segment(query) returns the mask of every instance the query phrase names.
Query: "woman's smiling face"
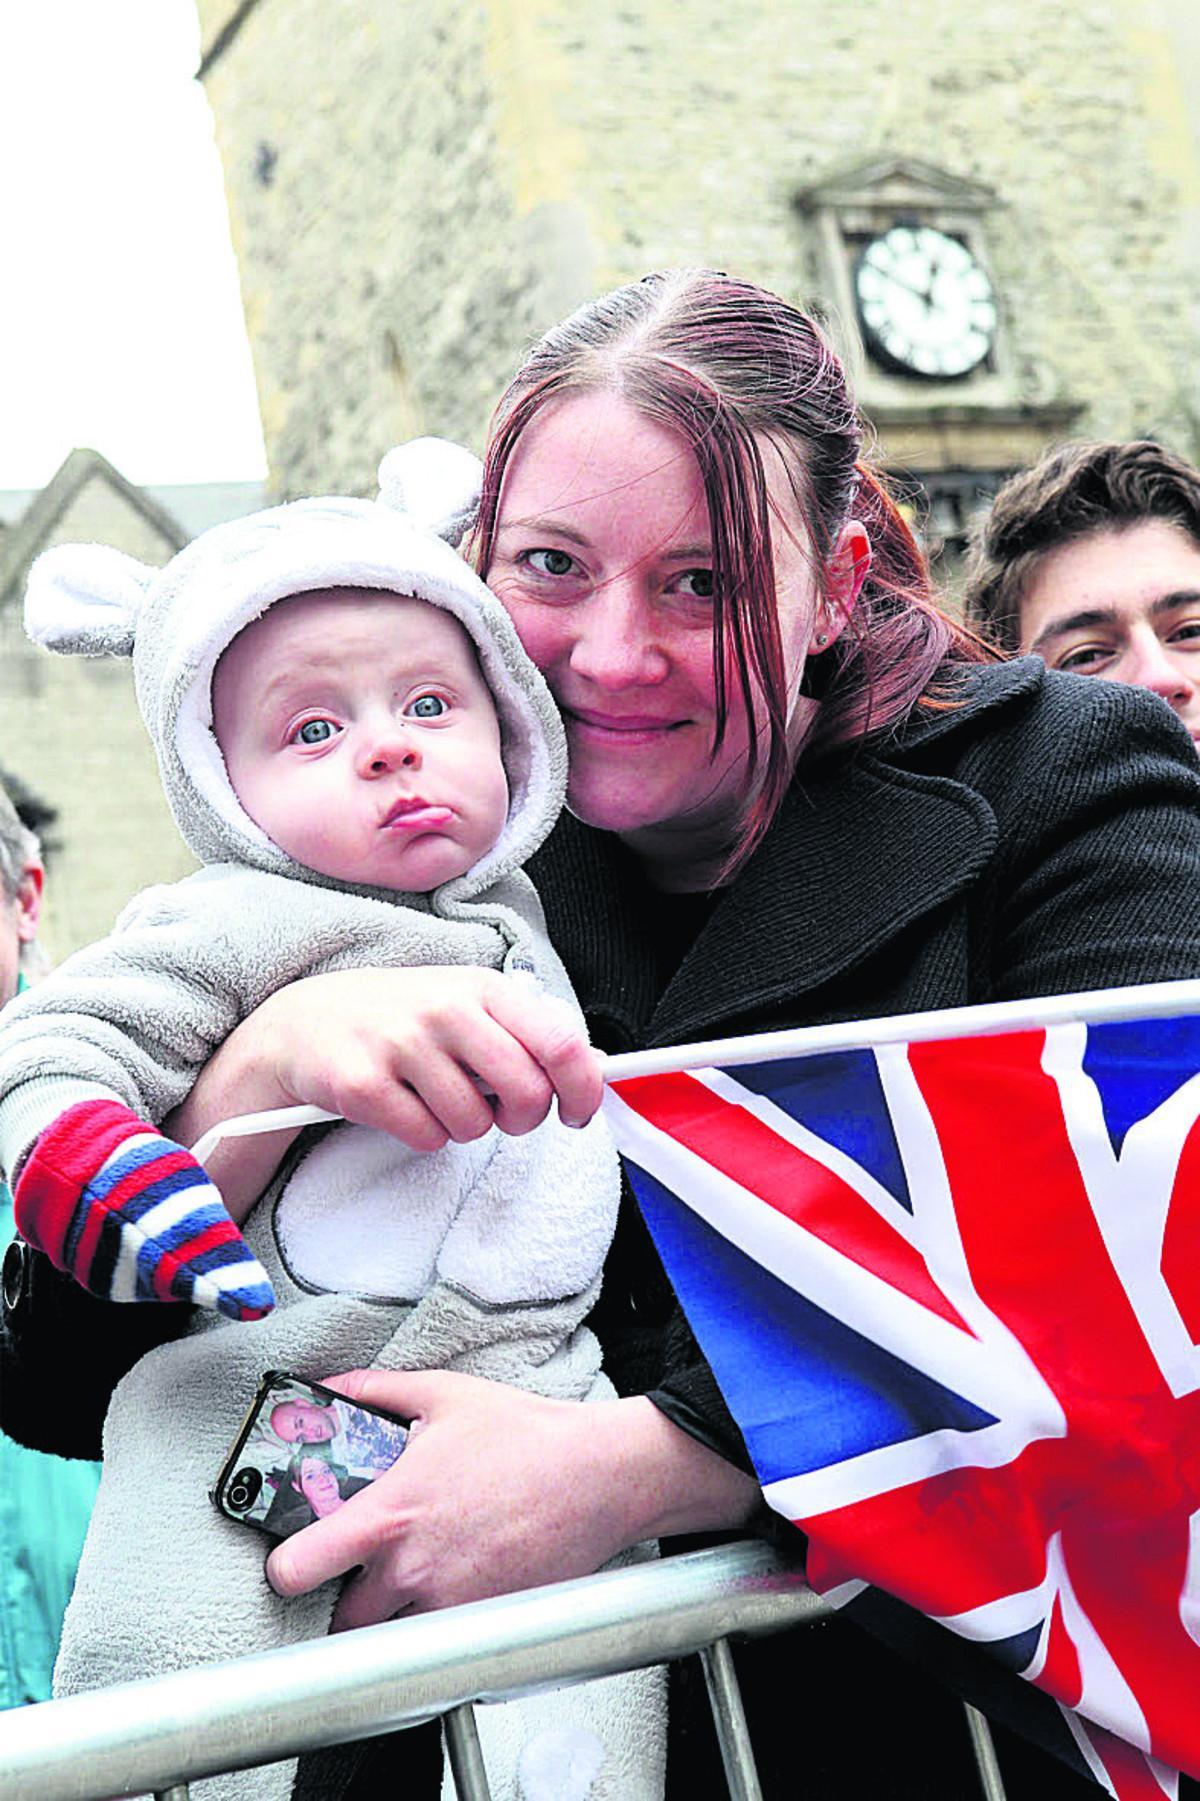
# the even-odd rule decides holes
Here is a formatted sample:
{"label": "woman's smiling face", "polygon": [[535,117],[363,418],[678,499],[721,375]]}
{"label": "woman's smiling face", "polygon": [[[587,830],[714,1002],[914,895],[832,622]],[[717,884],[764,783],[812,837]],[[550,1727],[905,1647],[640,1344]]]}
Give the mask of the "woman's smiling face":
{"label": "woman's smiling face", "polygon": [[[546,409],[524,430],[507,467],[487,581],[508,609],[527,652],[542,671],[564,716],[570,751],[569,805],[582,820],[622,836],[653,865],[673,872],[672,886],[691,886],[687,869],[721,860],[744,809],[749,733],[736,673],[729,672],[725,736],[714,758],[717,716],[713,661],[712,546],[707,500],[697,459],[683,438],[646,417],[615,393],[599,390],[576,395]],[[782,639],[789,694],[794,697],[814,627],[816,600],[809,559],[779,523],[779,494],[787,491],[782,466],[767,447]]]}

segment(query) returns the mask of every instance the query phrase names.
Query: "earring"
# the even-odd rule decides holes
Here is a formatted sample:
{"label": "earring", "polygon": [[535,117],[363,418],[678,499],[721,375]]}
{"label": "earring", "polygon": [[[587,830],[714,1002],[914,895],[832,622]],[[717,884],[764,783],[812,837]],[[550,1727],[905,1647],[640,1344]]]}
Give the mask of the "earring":
{"label": "earring", "polygon": [[828,643],[828,634],[823,632],[817,635],[816,640],[817,645],[823,647]]}

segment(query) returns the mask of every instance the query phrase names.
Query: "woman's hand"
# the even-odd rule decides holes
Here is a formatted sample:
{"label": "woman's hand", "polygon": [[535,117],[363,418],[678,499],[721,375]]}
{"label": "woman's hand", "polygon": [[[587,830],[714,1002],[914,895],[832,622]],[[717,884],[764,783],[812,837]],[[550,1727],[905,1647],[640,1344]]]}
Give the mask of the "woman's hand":
{"label": "woman's hand", "polygon": [[[567,1006],[492,971],[471,967],[350,970],[308,977],[274,993],[225,1040],[168,1126],[173,1136],[188,1145],[219,1120],[260,1109],[309,1103],[391,1134],[418,1152],[479,1139],[494,1125],[520,1136],[538,1126],[556,1100],[563,1123],[582,1126],[596,1112],[602,1096],[601,1060]],[[294,1133],[222,1143],[209,1168],[235,1218],[242,1217],[269,1177]]]}
{"label": "woman's hand", "polygon": [[330,1384],[350,1397],[414,1420],[413,1436],[400,1461],[341,1508],[277,1546],[266,1563],[268,1579],[281,1596],[305,1592],[358,1568],[339,1599],[332,1623],[337,1630],[375,1623],[405,1611],[421,1612],[591,1572],[622,1549],[650,1536],[738,1526],[748,1519],[761,1498],[755,1481],[674,1427],[646,1398],[594,1403],[550,1401],[506,1386],[451,1372],[395,1372],[375,1370],[330,1377]]}
{"label": "woman's hand", "polygon": [[602,1097],[601,1061],[568,1008],[491,970],[437,966],[396,970],[364,969],[308,978],[276,993],[258,1011],[268,1057],[289,1100],[323,1106],[360,1124],[381,1129],[422,1152],[477,1139],[493,1126],[519,1136],[541,1124],[556,1097],[565,1124],[582,1125],[596,1112]]}

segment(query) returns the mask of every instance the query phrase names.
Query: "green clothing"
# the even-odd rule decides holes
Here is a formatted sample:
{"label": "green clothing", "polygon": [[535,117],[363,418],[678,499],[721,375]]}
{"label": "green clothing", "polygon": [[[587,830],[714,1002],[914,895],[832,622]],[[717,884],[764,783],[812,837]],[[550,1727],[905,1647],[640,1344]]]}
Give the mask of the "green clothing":
{"label": "green clothing", "polygon": [[[99,1464],[62,1459],[27,1449],[0,1434],[0,1709],[49,1698],[63,1614],[69,1599],[99,1476]],[[0,1255],[13,1235],[12,1203],[7,1188],[0,1182]]]}

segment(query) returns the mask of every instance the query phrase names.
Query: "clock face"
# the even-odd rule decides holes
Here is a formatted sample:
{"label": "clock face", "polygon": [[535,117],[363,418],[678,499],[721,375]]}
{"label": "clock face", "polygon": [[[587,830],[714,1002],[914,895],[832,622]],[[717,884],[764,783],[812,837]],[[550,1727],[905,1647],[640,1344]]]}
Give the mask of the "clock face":
{"label": "clock face", "polygon": [[984,360],[994,342],[998,314],[992,286],[985,272],[962,242],[930,226],[896,226],[867,244],[853,273],[856,297],[866,345],[881,362],[927,378],[952,379],[967,374]]}

